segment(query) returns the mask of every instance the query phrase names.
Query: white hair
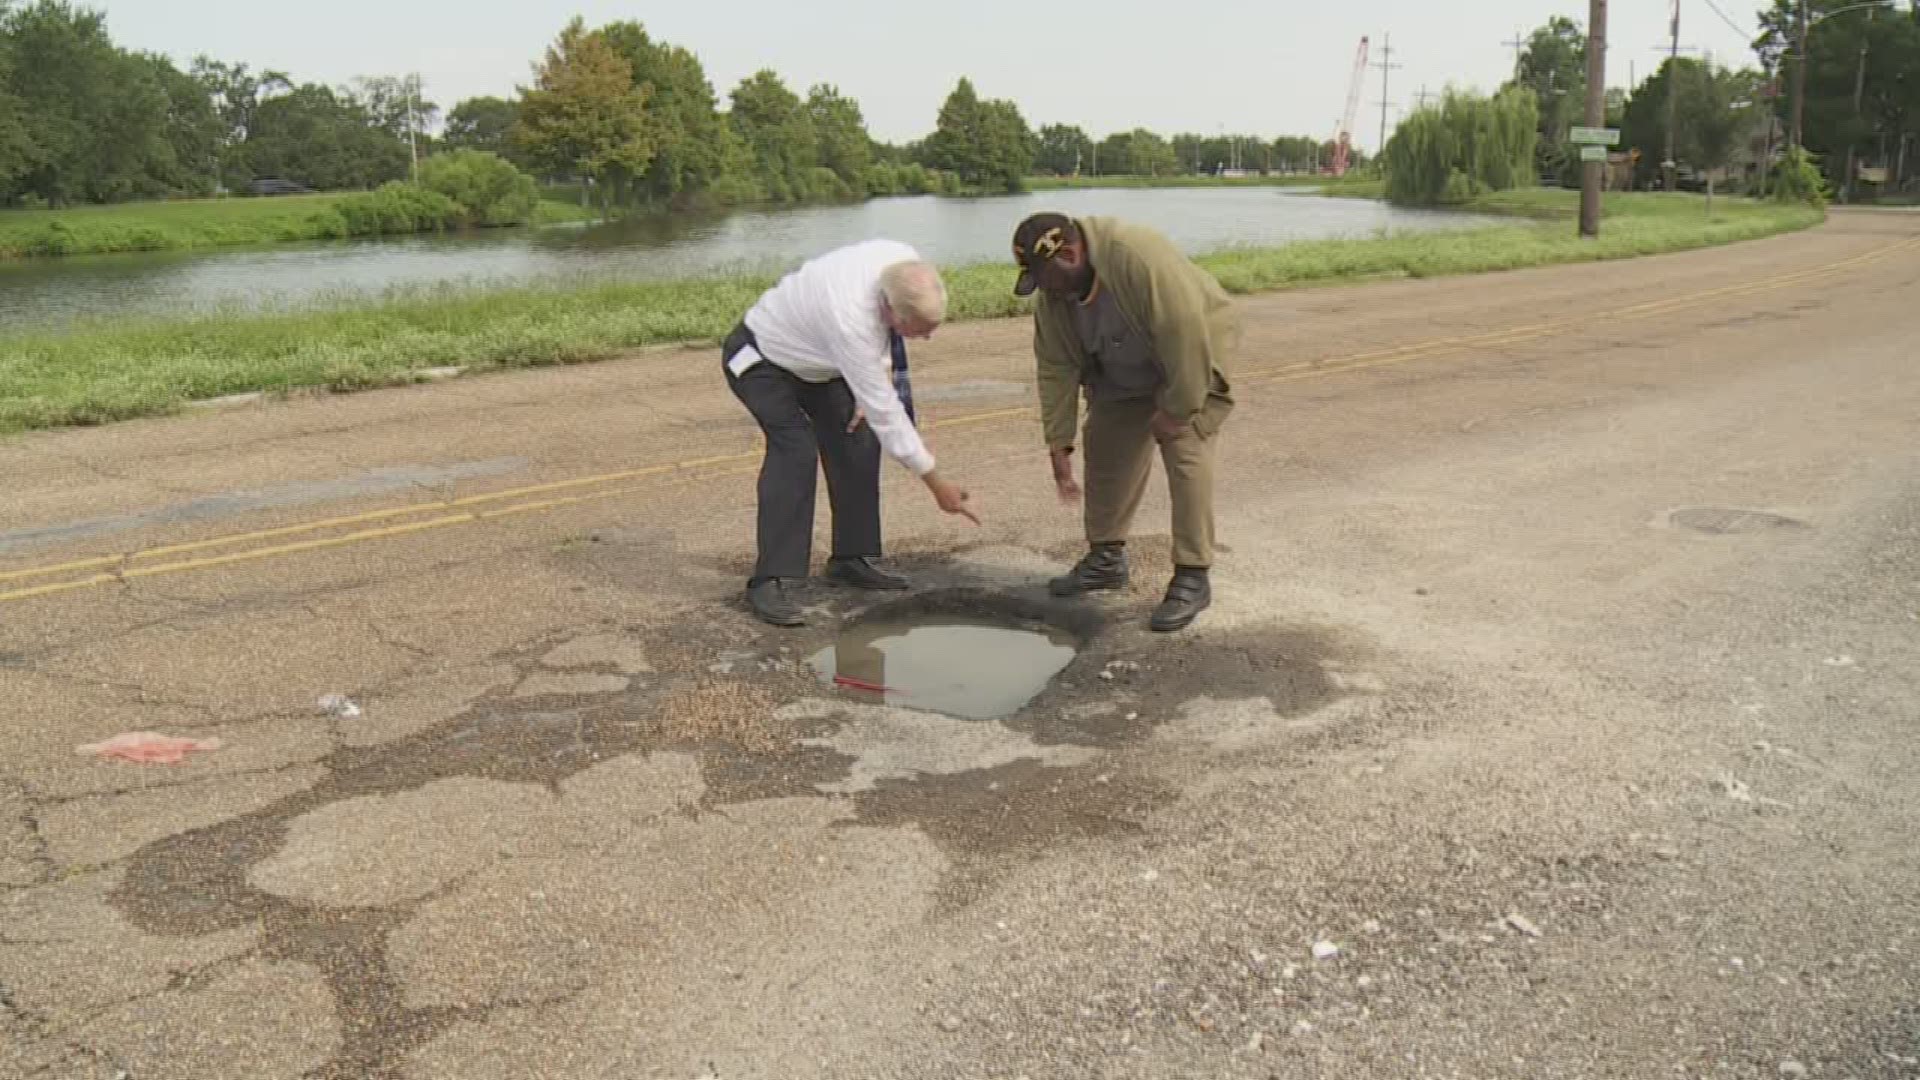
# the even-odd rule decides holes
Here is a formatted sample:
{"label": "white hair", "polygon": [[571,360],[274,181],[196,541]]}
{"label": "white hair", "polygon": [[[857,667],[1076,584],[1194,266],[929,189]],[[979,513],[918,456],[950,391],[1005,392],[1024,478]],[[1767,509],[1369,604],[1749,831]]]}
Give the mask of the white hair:
{"label": "white hair", "polygon": [[908,260],[889,265],[881,273],[880,286],[883,297],[896,316],[902,319],[937,325],[944,320],[947,302],[946,288],[937,268],[928,261]]}

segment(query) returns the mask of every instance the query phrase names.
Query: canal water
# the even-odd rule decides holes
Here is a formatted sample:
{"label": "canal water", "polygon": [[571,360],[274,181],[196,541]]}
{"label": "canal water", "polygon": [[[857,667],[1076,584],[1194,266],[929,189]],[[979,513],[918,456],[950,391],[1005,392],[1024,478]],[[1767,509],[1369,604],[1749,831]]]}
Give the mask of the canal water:
{"label": "canal water", "polygon": [[1008,260],[1011,229],[1026,214],[1047,208],[1077,215],[1110,214],[1152,223],[1194,255],[1235,246],[1272,246],[1296,241],[1473,227],[1491,222],[1480,216],[1396,208],[1377,201],[1321,197],[1297,188],[1086,189],[969,199],[925,197],[878,199],[852,205],[780,210],[750,210],[706,216],[657,216],[591,226],[577,225],[181,253],[153,253],[0,261],[0,329],[54,329],[75,321],[189,315],[362,302],[370,298],[432,290],[698,276],[747,271],[778,272],[813,254],[856,239],[885,236],[907,242],[946,265]]}

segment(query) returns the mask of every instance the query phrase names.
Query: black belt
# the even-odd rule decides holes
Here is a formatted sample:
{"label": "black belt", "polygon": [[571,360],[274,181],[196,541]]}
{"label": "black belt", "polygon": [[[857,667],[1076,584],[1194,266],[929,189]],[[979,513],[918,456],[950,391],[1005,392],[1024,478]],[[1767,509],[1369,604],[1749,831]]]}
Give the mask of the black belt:
{"label": "black belt", "polygon": [[742,319],[723,341],[722,348],[723,363],[729,363],[742,348],[750,345],[759,350],[756,336]]}
{"label": "black belt", "polygon": [[[907,369],[905,342],[897,332],[890,332],[891,377],[909,421],[918,424]],[[771,361],[759,346],[755,335],[743,318],[722,342],[723,366],[728,365],[740,350],[750,345],[766,360]]]}

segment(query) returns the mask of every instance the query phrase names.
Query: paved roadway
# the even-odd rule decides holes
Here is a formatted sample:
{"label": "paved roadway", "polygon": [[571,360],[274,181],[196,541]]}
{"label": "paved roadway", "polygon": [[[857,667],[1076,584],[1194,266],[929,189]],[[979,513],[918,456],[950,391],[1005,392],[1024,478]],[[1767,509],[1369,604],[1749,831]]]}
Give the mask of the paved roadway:
{"label": "paved roadway", "polygon": [[[1218,603],[1192,633],[1154,638],[1140,627],[1167,570],[1163,497],[1144,508],[1136,590],[1105,605],[1053,607],[1036,585],[1076,553],[1076,519],[1053,501],[1037,439],[1022,322],[952,326],[917,358],[918,386],[944,468],[974,489],[985,526],[956,526],[890,465],[889,545],[920,585],[907,608],[1047,620],[1083,641],[1077,660],[1030,708],[1003,722],[964,721],[834,697],[803,666],[857,599],[818,591],[811,629],[771,633],[742,611],[756,439],[705,349],[36,435],[0,447],[0,694],[10,738],[0,765],[0,1076],[139,1080],[657,1078],[1856,1077],[1920,1077],[1920,432],[1920,216],[1845,212],[1801,236],[1637,262],[1275,294],[1250,301],[1243,402],[1225,436]],[[223,740],[175,766],[96,762],[74,747],[137,729]]]}

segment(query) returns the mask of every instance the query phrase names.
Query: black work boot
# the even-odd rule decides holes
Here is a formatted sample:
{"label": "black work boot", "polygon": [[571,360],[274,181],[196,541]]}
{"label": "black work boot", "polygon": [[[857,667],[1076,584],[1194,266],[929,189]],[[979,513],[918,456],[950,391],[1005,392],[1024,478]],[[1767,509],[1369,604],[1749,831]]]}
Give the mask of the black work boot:
{"label": "black work boot", "polygon": [[905,578],[884,572],[878,568],[867,557],[852,557],[831,559],[824,575],[828,580],[839,585],[855,588],[888,591],[908,589],[909,583]]}
{"label": "black work boot", "polygon": [[763,621],[775,626],[790,627],[804,625],[805,621],[798,605],[786,595],[784,582],[778,578],[767,578],[749,586],[747,595],[749,603],[755,615]]}
{"label": "black work boot", "polygon": [[1182,567],[1177,569],[1162,601],[1151,614],[1150,625],[1152,630],[1161,632],[1176,631],[1186,628],[1211,602],[1210,580],[1208,570],[1204,568]]}
{"label": "black work boot", "polygon": [[1122,589],[1128,584],[1129,571],[1124,545],[1107,543],[1095,545],[1075,565],[1067,574],[1052,579],[1049,583],[1049,592],[1056,597],[1068,597],[1091,591]]}

